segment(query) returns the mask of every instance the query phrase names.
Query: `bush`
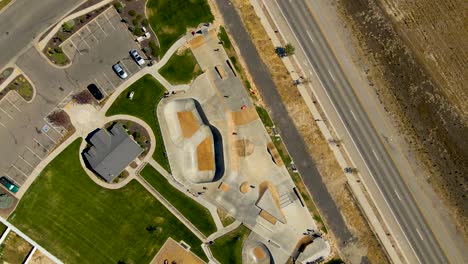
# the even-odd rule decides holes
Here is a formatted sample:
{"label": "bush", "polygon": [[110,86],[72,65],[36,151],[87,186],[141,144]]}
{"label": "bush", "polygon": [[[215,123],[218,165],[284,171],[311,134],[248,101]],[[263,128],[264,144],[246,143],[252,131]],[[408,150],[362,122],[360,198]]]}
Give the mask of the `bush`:
{"label": "bush", "polygon": [[74,20],[72,20],[65,22],[62,26],[62,31],[65,32],[72,32],[74,28],[75,22]]}
{"label": "bush", "polygon": [[142,20],[141,23],[142,26],[147,27],[149,25],[148,18],[147,20],[146,18]]}
{"label": "bush", "polygon": [[76,101],[77,104],[90,104],[94,102],[94,98],[91,93],[87,90],[82,90],[81,92],[74,94],[72,98]]}
{"label": "bush", "polygon": [[67,129],[68,129],[72,126],[69,115],[63,110],[56,110],[48,115],[47,117],[48,121],[57,126],[61,126]]}
{"label": "bush", "polygon": [[134,20],[133,18],[132,23],[134,26],[138,26],[139,22],[139,20],[135,19]]}
{"label": "bush", "polygon": [[115,4],[114,2],[114,6],[118,11],[118,9],[122,9],[123,8],[123,4],[120,2],[116,2]]}
{"label": "bush", "polygon": [[143,18],[141,14],[138,14],[135,19],[139,21]]}
{"label": "bush", "polygon": [[154,41],[150,41],[149,44],[149,46],[151,50],[151,55],[154,57],[158,57],[159,55],[159,51],[160,51],[159,47]]}
{"label": "bush", "polygon": [[128,23],[128,19],[124,17],[124,18],[121,19],[121,22],[126,23]]}
{"label": "bush", "polygon": [[293,55],[294,55],[295,51],[295,47],[292,44],[288,43],[285,47],[286,53],[288,56]]}
{"label": "bush", "polygon": [[55,47],[54,50],[56,53],[63,53],[63,49],[62,48],[58,46],[59,47]]}
{"label": "bush", "polygon": [[133,17],[134,16],[136,15],[136,11],[132,9],[133,10],[130,10],[129,9],[128,14]]}
{"label": "bush", "polygon": [[136,27],[138,28],[135,28],[134,33],[133,31],[134,35],[139,36],[143,35],[143,31],[140,27]]}
{"label": "bush", "polygon": [[152,50],[148,47],[143,47],[142,50],[145,54],[151,51]]}
{"label": "bush", "polygon": [[135,30],[135,26],[132,25],[127,28],[132,32],[136,31]]}

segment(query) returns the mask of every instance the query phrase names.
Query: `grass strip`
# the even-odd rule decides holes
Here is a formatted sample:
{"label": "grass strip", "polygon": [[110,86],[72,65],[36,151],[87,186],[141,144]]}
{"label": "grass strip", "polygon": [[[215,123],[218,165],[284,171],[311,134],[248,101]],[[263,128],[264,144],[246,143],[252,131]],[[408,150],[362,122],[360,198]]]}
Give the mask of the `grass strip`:
{"label": "grass strip", "polygon": [[174,187],[169,183],[167,179],[151,166],[147,165],[140,173],[141,176],[163,196],[198,229],[206,236],[208,236],[217,230],[216,225],[209,210]]}
{"label": "grass strip", "polygon": [[249,235],[251,231],[243,225],[241,225],[236,229],[215,240],[213,245],[209,247],[213,255],[220,263],[242,264],[242,250],[243,244],[245,240]]}

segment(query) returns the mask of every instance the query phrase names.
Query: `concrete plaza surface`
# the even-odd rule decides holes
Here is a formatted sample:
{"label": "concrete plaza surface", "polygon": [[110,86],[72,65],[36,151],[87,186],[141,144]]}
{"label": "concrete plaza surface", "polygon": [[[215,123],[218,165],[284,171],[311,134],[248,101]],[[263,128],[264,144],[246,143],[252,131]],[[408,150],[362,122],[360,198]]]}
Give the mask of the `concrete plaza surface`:
{"label": "concrete plaza surface", "polygon": [[[201,67],[205,72],[194,80],[188,89],[169,96],[160,102],[157,111],[163,137],[171,167],[173,179],[188,188],[189,192],[208,203],[223,209],[252,230],[253,243],[261,248],[265,247],[276,263],[283,263],[292,255],[297,253],[298,246],[301,242],[310,238],[307,234],[310,230],[318,231],[315,223],[300,197],[286,168],[279,156],[252,103],[247,92],[224,51],[219,44],[214,31],[206,30],[203,35],[189,38],[188,44]],[[330,251],[330,245],[320,237],[315,239],[305,252],[298,256],[303,260],[313,261],[321,257],[326,258]],[[211,138],[209,155],[214,154],[213,167],[203,169],[200,165],[200,157],[196,150],[205,138]],[[245,258],[252,255],[247,251],[256,247],[244,247]],[[189,121],[185,113],[192,113],[194,121]],[[187,129],[190,123],[193,130]]]}

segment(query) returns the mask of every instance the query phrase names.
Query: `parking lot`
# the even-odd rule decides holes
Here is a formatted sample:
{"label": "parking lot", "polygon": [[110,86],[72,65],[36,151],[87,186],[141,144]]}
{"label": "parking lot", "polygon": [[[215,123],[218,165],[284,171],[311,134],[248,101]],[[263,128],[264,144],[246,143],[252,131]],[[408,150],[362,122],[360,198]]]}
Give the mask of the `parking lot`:
{"label": "parking lot", "polygon": [[131,49],[137,49],[141,55],[143,55],[135,41],[118,14],[112,6],[105,11],[87,24],[62,44],[63,50],[72,61],[74,66],[76,64],[86,66],[87,69],[73,69],[74,73],[79,84],[84,87],[92,83],[96,84],[102,91],[105,97],[109,95],[119,86],[122,81],[112,70],[112,65],[118,62],[128,74],[130,76],[141,69],[128,54]]}
{"label": "parking lot", "polygon": [[84,89],[92,82],[98,86],[105,96],[109,96],[123,81],[112,71],[112,64],[119,63],[124,68],[129,77],[141,69],[128,54],[131,49],[136,49],[143,55],[138,46],[115,10],[111,7],[78,31],[78,32],[63,43],[63,49],[72,61],[71,65],[64,69],[59,69],[52,66],[44,59],[36,49],[32,48],[27,51],[18,58],[17,65],[32,82],[36,90],[36,96],[29,104],[15,92],[10,92],[0,103],[0,137],[2,141],[2,148],[0,148],[0,176],[6,176],[19,186],[23,184],[36,166],[43,159],[55,148],[67,131],[61,127],[55,127],[44,119],[48,114],[65,106],[71,99],[72,94]]}

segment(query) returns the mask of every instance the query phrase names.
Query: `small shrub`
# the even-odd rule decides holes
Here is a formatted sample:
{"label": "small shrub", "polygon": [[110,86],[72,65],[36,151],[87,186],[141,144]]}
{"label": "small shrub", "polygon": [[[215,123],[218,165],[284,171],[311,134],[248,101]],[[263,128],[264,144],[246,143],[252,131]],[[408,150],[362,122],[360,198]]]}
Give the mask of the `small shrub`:
{"label": "small shrub", "polygon": [[139,20],[135,19],[134,20],[133,18],[132,23],[134,26],[138,26],[139,22]]}
{"label": "small shrub", "polygon": [[146,18],[142,20],[141,23],[142,26],[147,27],[149,25],[148,18],[147,20]]}
{"label": "small shrub", "polygon": [[121,22],[126,23],[128,23],[128,19],[124,17],[124,18],[121,19]]}
{"label": "small shrub", "polygon": [[65,22],[62,26],[62,31],[65,32],[72,32],[74,28],[75,22],[74,20],[72,20]]}
{"label": "small shrub", "polygon": [[73,95],[73,98],[77,104],[90,104],[94,102],[94,98],[91,93],[87,90],[82,90],[82,91]]}
{"label": "small shrub", "polygon": [[150,41],[149,44],[150,49],[151,47],[151,55],[154,57],[158,57],[159,55],[159,47],[154,41]]}
{"label": "small shrub", "polygon": [[117,2],[113,4],[115,5],[114,6],[116,9],[123,8],[123,4],[121,2]]}
{"label": "small shrub", "polygon": [[133,10],[130,10],[129,9],[128,14],[133,17],[134,16],[136,15],[136,11],[132,9]]}
{"label": "small shrub", "polygon": [[285,47],[286,53],[288,56],[293,55],[294,55],[295,51],[295,47],[292,44],[288,43]]}
{"label": "small shrub", "polygon": [[135,28],[134,33],[136,36],[140,36],[143,35],[143,32],[141,28],[140,27],[136,27],[138,28]]}
{"label": "small shrub", "polygon": [[58,46],[59,47],[55,47],[54,50],[56,53],[63,53],[63,49],[62,48]]}
{"label": "small shrub", "polygon": [[141,14],[138,14],[135,19],[139,21],[143,18]]}
{"label": "small shrub", "polygon": [[152,50],[148,47],[143,47],[142,50],[145,54],[151,51]]}
{"label": "small shrub", "polygon": [[127,28],[132,32],[136,31],[135,30],[135,26],[131,25]]}
{"label": "small shrub", "polygon": [[51,123],[57,126],[61,126],[68,129],[72,126],[69,115],[63,110],[56,110],[48,115],[47,118]]}

